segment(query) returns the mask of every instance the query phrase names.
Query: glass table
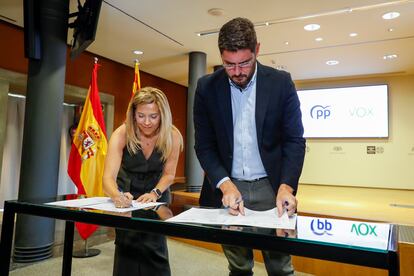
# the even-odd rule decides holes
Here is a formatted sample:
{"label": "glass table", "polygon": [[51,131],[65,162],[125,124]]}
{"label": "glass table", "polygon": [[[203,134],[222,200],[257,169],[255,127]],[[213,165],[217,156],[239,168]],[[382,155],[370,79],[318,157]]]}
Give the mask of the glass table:
{"label": "glass table", "polygon": [[[119,213],[102,211],[85,208],[63,207],[51,205],[44,203],[62,200],[62,196],[58,198],[26,201],[19,201],[13,200],[5,202],[4,208],[0,247],[0,275],[8,275],[9,271],[12,246],[12,241],[16,214],[25,214],[51,218],[65,221],[65,230],[62,275],[71,275],[74,232],[74,222],[81,222],[145,232],[159,233],[170,236],[222,244],[234,245],[263,250],[275,250],[293,255],[378,268],[388,270],[389,275],[398,275],[399,268],[398,264],[397,247],[398,242],[397,231],[397,225],[379,225],[369,222],[359,222],[302,216],[298,216],[296,230],[291,230],[238,226],[207,225],[184,223],[175,223],[164,221],[173,216],[172,212],[165,204],[155,209],[141,210],[125,213]],[[341,231],[348,227],[346,237],[342,237]],[[370,241],[359,243],[358,240],[370,237]],[[380,238],[380,228],[383,233]],[[354,235],[354,240],[349,234]]]}

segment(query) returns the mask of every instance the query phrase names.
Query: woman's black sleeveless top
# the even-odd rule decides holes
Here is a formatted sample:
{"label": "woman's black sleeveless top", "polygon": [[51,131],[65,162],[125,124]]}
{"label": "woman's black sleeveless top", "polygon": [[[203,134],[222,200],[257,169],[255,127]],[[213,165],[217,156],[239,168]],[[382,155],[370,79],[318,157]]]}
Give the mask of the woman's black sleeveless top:
{"label": "woman's black sleeveless top", "polygon": [[[131,193],[134,197],[134,199],[138,198],[142,194],[150,192],[157,184],[162,174],[165,163],[162,159],[162,153],[155,147],[148,159],[146,159],[141,149],[135,154],[131,155],[127,149],[127,147],[124,147],[121,165],[117,178],[117,183],[120,190]],[[164,200],[169,198],[169,193],[167,190],[159,201],[167,202]]]}

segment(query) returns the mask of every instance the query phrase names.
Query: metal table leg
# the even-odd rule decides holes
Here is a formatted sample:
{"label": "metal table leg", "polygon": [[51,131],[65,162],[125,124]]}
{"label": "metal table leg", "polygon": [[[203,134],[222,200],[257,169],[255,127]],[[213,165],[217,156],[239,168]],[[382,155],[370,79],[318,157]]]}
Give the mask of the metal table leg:
{"label": "metal table leg", "polygon": [[74,222],[72,221],[66,221],[65,228],[64,249],[63,255],[62,272],[62,276],[70,276],[71,274],[72,258],[73,249],[74,229]]}
{"label": "metal table leg", "polygon": [[0,247],[0,275],[9,275],[10,263],[11,254],[13,237],[14,226],[15,214],[16,214],[12,206],[6,201],[4,207],[1,236]]}

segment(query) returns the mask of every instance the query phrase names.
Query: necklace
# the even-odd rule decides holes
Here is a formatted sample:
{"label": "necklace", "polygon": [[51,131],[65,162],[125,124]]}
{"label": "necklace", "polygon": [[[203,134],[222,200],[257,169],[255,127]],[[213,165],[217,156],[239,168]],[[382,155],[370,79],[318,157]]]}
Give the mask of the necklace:
{"label": "necklace", "polygon": [[149,138],[144,136],[141,137],[141,142],[147,146],[147,147],[151,146],[155,144],[158,138],[158,135],[154,135],[154,136]]}

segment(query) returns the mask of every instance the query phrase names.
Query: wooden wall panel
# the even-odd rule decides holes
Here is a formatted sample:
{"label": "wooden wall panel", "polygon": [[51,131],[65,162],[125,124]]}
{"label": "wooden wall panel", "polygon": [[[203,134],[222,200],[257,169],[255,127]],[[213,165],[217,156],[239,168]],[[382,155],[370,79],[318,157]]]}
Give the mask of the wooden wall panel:
{"label": "wooden wall panel", "polygon": [[388,271],[386,270],[355,265],[323,260],[308,258],[304,257],[292,256],[292,263],[296,271],[308,273],[313,275],[322,276],[329,276],[333,275],[342,276],[384,276],[388,275]]}
{"label": "wooden wall panel", "polygon": [[400,276],[410,276],[414,275],[414,244],[412,243],[399,243],[398,248],[399,253],[400,269]]}
{"label": "wooden wall panel", "polygon": [[[133,68],[113,61],[109,59],[97,56],[101,65],[98,76],[98,85],[100,91],[113,95],[115,99],[114,129],[124,122],[126,109],[131,95],[134,70]],[[28,66],[28,61],[24,56],[24,42],[23,29],[17,26],[1,21],[0,22],[0,35],[4,38],[0,44],[0,68],[20,73],[27,74]],[[168,81],[142,71],[140,72],[141,86],[153,86],[161,89],[167,96],[169,100],[173,115],[173,122],[181,132],[185,140],[186,129],[187,87]],[[66,79],[66,84],[88,88],[92,71],[93,59],[96,55],[86,52],[82,53],[78,58],[72,61],[69,57],[69,48],[68,46],[67,56]],[[185,155],[184,151],[180,156],[176,176],[179,177],[184,177]]]}
{"label": "wooden wall panel", "polygon": [[27,74],[28,64],[28,60],[24,56],[24,42],[23,33],[22,29],[8,23],[0,21],[0,36],[2,37],[2,41],[0,44],[0,67],[12,71]]}

